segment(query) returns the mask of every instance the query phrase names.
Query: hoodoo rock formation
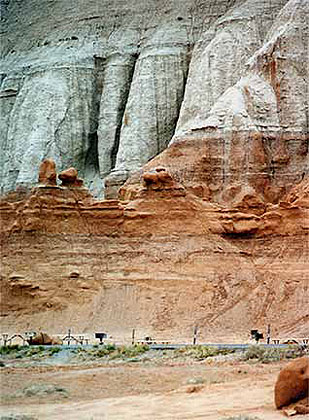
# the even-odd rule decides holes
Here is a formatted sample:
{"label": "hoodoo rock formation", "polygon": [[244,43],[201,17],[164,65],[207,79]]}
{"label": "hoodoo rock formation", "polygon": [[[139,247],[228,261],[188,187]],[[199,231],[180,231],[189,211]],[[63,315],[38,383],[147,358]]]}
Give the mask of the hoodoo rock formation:
{"label": "hoodoo rock formation", "polygon": [[102,327],[122,337],[130,335],[132,327],[150,336],[164,335],[186,341],[194,325],[200,326],[200,339],[245,340],[252,326],[261,330],[271,323],[273,334],[282,337],[306,337],[309,332],[308,294],[309,148],[308,72],[309,0],[218,0],[174,0],[115,2],[28,0],[24,2],[8,1],[1,4],[3,31],[0,97],[1,108],[0,153],[2,275],[2,320],[7,331],[26,327],[58,333],[69,328],[91,331]]}
{"label": "hoodoo rock formation", "polygon": [[38,180],[39,184],[52,186],[56,186],[57,184],[56,178],[57,178],[55,162],[51,159],[44,159],[41,164],[39,170],[39,175]]}

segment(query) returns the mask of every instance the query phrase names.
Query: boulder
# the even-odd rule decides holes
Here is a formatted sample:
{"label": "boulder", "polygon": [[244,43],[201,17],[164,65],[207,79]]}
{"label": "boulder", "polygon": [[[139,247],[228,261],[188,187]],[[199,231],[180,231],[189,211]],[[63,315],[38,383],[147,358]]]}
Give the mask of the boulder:
{"label": "boulder", "polygon": [[41,332],[39,333],[37,333],[30,341],[29,339],[29,344],[34,345],[54,345],[61,344],[61,340],[57,338],[49,336],[47,333]]}
{"label": "boulder", "polygon": [[38,182],[43,185],[48,186],[56,186],[57,184],[56,180],[57,176],[56,171],[56,167],[55,162],[51,159],[45,158],[40,165]]}
{"label": "boulder", "polygon": [[71,187],[81,187],[83,184],[83,180],[78,178],[78,174],[77,170],[73,167],[70,168],[61,172],[58,176],[58,177],[62,182],[62,186]]}
{"label": "boulder", "polygon": [[308,396],[309,370],[309,359],[308,355],[290,362],[286,367],[283,368],[278,377],[275,387],[275,404],[277,409],[281,409],[282,407],[287,406],[292,403],[300,400]]}

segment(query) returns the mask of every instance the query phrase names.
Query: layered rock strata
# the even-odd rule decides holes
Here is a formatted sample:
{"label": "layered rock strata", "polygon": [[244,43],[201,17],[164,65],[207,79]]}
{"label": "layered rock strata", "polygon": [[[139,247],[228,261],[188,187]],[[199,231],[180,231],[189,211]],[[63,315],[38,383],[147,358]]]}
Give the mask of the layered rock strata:
{"label": "layered rock strata", "polygon": [[[2,84],[3,121],[1,163],[3,192],[17,188],[0,201],[3,299],[3,324],[6,330],[43,328],[55,334],[70,327],[92,332],[102,326],[123,338],[135,327],[144,335],[163,335],[183,341],[189,340],[194,325],[200,325],[202,340],[240,341],[246,339],[252,326],[262,330],[270,323],[274,334],[281,337],[308,336],[308,112],[308,1],[296,0],[272,2],[232,1],[209,2],[205,1],[146,2],[135,0],[125,10],[109,3],[91,3],[86,11],[80,2],[55,2],[52,15],[48,6],[36,8],[36,0],[27,2],[21,15],[19,2],[8,3],[4,16],[8,40],[4,45],[4,62]],[[63,185],[55,183],[55,166],[48,161],[41,167],[40,184],[31,191],[27,187],[36,181],[36,172],[42,158],[55,158]],[[76,174],[81,175],[96,196],[105,188],[107,197],[116,197],[120,186],[131,175],[119,192],[121,200],[95,201]]]}
{"label": "layered rock strata", "polygon": [[250,330],[253,326],[263,330],[269,322],[272,326],[272,333],[277,337],[305,337],[308,333],[308,316],[307,247],[309,188],[307,179],[293,189],[280,204],[263,207],[257,200],[245,199],[238,206],[227,208],[212,204],[187,191],[182,185],[176,182],[163,167],[143,174],[143,183],[133,200],[124,203],[116,200],[95,201],[84,187],[38,186],[30,193],[11,193],[0,202],[0,214],[3,221],[1,235],[3,273],[1,278],[3,291],[2,326],[9,331],[26,328],[29,323],[33,329],[44,328],[53,333],[65,332],[67,328],[92,332],[103,325],[112,334],[122,340],[130,337],[131,329],[137,328],[139,334],[184,341],[190,340],[194,325],[200,325],[200,340],[238,341],[247,339]]}

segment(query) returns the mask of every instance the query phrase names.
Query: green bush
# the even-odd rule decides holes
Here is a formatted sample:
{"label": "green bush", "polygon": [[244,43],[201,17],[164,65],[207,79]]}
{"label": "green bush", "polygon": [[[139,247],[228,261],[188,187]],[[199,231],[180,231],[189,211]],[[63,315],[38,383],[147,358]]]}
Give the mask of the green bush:
{"label": "green bush", "polygon": [[89,358],[94,359],[106,357],[111,359],[124,358],[133,358],[139,355],[144,353],[150,349],[147,345],[142,345],[138,344],[130,346],[121,346],[117,347],[116,345],[112,344],[108,344],[106,345],[98,347],[100,348],[94,347],[91,349],[78,349],[74,352],[85,358]]}
{"label": "green bush", "polygon": [[128,358],[133,358],[139,355],[144,353],[149,350],[149,346],[141,344],[135,344],[137,345],[127,346],[121,346],[117,348],[115,352],[111,355],[113,359],[114,358],[119,358],[123,357]]}
{"label": "green bush", "polygon": [[0,353],[1,355],[5,355],[16,352],[22,347],[20,346],[16,344],[16,345],[1,346],[0,349]]}
{"label": "green bush", "polygon": [[287,348],[269,348],[261,346],[251,346],[244,352],[243,356],[243,360],[247,361],[250,360],[256,360],[262,363],[269,363],[279,361],[285,359],[291,359],[303,356],[303,352],[300,347],[296,345],[297,346],[290,346]]}
{"label": "green bush", "polygon": [[61,347],[52,347],[48,349],[48,354],[51,356],[58,353],[62,350]]}
{"label": "green bush", "polygon": [[264,347],[258,346],[254,346],[252,345],[244,352],[243,357],[244,360],[250,360],[255,359],[262,360],[263,356],[264,357],[266,349]]}
{"label": "green bush", "polygon": [[230,354],[235,352],[235,350],[233,349],[220,349],[213,347],[209,347],[200,345],[197,345],[193,346],[189,346],[181,348],[175,351],[175,354],[183,356],[192,357],[198,360],[202,360],[207,358],[219,355],[225,355]]}
{"label": "green bush", "polygon": [[45,348],[42,346],[30,346],[28,347],[23,349],[25,350],[23,355],[26,357],[38,356],[42,355],[43,352],[45,352]]}
{"label": "green bush", "polygon": [[106,351],[111,352],[115,350],[116,350],[116,345],[114,344],[106,344],[104,347]]}
{"label": "green bush", "polygon": [[0,354],[2,355],[6,355],[11,356],[14,358],[20,359],[24,357],[31,357],[40,356],[38,357],[47,356],[51,356],[61,351],[61,347],[54,347],[46,348],[42,345],[38,346],[26,346],[13,345],[9,346],[4,346],[0,347]]}

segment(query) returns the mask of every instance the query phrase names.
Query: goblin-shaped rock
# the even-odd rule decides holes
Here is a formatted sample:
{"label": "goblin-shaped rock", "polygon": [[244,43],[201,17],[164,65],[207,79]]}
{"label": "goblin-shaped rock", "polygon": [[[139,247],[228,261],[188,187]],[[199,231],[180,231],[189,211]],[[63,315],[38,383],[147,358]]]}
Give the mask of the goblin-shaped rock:
{"label": "goblin-shaped rock", "polygon": [[154,189],[173,184],[174,182],[170,174],[163,168],[160,167],[155,169],[155,171],[147,172],[143,174],[143,177],[144,185],[149,188],[154,188]]}
{"label": "goblin-shaped rock", "polygon": [[56,186],[56,180],[57,176],[56,171],[56,167],[55,162],[51,159],[45,158],[42,162],[39,169],[39,175],[38,182],[43,185],[50,186]]}
{"label": "goblin-shaped rock", "polygon": [[71,187],[80,187],[83,185],[83,181],[82,180],[78,178],[78,173],[76,169],[72,167],[68,169],[61,172],[58,176],[58,177],[62,182],[62,186]]}

